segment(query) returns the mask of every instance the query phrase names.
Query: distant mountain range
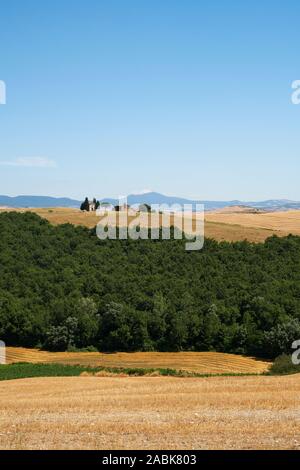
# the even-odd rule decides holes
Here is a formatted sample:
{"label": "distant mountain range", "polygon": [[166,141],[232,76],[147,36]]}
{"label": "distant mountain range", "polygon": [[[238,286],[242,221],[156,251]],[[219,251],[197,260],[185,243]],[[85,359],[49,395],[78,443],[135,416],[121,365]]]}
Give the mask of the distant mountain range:
{"label": "distant mountain range", "polygon": [[12,197],[0,195],[0,206],[8,207],[21,208],[37,208],[58,207],[62,207],[79,208],[81,203],[80,201],[75,200],[68,198],[57,198],[45,196],[20,196]]}
{"label": "distant mountain range", "polygon": [[[235,200],[227,201],[193,200],[172,196],[168,196],[155,192],[149,192],[142,194],[132,194],[127,197],[127,201],[129,205],[142,204],[166,204],[170,205],[177,204],[191,204],[194,206],[197,204],[204,204],[206,211],[220,209],[232,206],[245,206],[270,211],[296,209],[300,209],[300,202],[283,199],[276,199],[261,201],[243,201]],[[67,207],[72,208],[79,208],[82,201],[66,198],[57,198],[45,196],[20,196],[12,197],[0,195],[0,206],[4,207],[27,208]],[[106,198],[100,201],[118,205],[118,199]]]}
{"label": "distant mountain range", "polygon": [[[238,200],[224,201],[200,200],[193,200],[172,196],[168,196],[155,192],[150,192],[143,194],[132,194],[127,197],[127,202],[129,205],[142,204],[166,204],[170,205],[177,204],[181,205],[186,204],[191,204],[194,206],[197,204],[204,204],[206,211],[221,209],[225,207],[238,206],[245,206],[269,211],[295,209],[300,209],[300,202],[282,199],[276,199],[261,201],[242,201]],[[119,203],[117,199],[106,198],[101,200],[101,202],[107,202],[115,205]]]}

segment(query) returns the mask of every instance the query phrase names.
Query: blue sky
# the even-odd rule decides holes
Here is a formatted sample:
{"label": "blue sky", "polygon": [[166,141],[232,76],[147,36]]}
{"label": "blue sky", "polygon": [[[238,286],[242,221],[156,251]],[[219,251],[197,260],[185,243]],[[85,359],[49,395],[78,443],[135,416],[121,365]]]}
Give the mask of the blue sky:
{"label": "blue sky", "polygon": [[99,197],[114,196],[152,189],[166,194],[206,199],[231,199],[254,200],[272,198],[300,199],[299,171],[300,167],[300,107],[291,103],[291,83],[300,77],[299,51],[300,37],[300,3],[296,1],[257,0],[251,1],[138,0],[50,0],[13,0],[0,3],[0,77],[7,85],[7,104],[0,107],[0,195],[36,194],[81,198],[86,195]]}

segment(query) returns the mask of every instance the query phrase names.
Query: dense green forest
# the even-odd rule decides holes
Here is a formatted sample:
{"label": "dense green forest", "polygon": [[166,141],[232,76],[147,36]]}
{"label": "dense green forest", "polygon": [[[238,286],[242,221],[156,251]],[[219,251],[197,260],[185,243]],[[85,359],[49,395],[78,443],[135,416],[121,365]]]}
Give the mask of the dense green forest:
{"label": "dense green forest", "polygon": [[291,342],[300,338],[300,237],[290,236],[283,238],[271,237],[263,244],[218,242],[206,238],[204,250],[185,252],[185,240],[98,240],[94,230],[68,225],[52,226],[49,222],[32,213],[21,214],[12,212],[0,214],[0,338],[10,345],[45,348],[55,350],[93,347],[103,351],[171,350],[211,350],[271,357],[290,350]]}

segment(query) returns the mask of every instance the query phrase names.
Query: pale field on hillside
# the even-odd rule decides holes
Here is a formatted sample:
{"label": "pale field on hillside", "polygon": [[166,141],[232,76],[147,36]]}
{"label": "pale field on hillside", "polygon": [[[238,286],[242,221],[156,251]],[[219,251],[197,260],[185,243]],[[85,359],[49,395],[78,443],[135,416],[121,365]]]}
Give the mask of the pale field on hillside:
{"label": "pale field on hillside", "polygon": [[230,225],[235,224],[241,225],[245,227],[260,228],[287,233],[292,233],[300,236],[300,210],[289,210],[291,211],[277,212],[267,212],[249,213],[245,212],[221,213],[207,213],[205,217],[207,221],[228,224]]}
{"label": "pale field on hillside", "polygon": [[[289,233],[300,234],[300,211],[292,211],[269,213],[249,213],[239,210],[227,213],[226,210],[205,214],[205,236],[220,241],[224,240],[231,241],[248,240],[254,242],[261,242],[273,234],[280,236],[288,235]],[[94,227],[102,219],[92,212],[83,212],[78,209],[63,208],[43,209],[5,209],[1,208],[0,212],[11,211],[26,212],[30,211],[36,213],[53,224],[70,223],[76,225],[82,225],[90,228]],[[171,216],[171,224],[178,226],[180,225],[178,218]],[[129,222],[132,222],[134,216],[129,216]],[[195,220],[193,223],[193,229],[195,229]],[[142,214],[144,218],[148,216]]]}
{"label": "pale field on hillside", "polygon": [[270,366],[270,362],[259,360],[253,358],[230,354],[211,352],[179,352],[175,353],[155,352],[116,353],[102,354],[104,353],[68,352],[53,352],[41,351],[33,349],[6,347],[7,363],[19,362],[44,363],[53,363],[76,364],[95,366],[122,368],[169,368],[177,370],[207,374],[238,373],[261,373],[266,371]]}
{"label": "pale field on hillside", "polygon": [[299,427],[300,423],[300,375],[280,377],[218,377],[208,378],[130,377],[82,377],[22,379],[0,382],[0,449],[194,449],[300,449]]}

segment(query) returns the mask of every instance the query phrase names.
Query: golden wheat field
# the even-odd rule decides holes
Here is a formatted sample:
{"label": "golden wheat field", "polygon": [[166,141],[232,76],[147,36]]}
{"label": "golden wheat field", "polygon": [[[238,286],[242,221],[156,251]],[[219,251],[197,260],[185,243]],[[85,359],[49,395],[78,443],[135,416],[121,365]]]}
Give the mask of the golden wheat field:
{"label": "golden wheat field", "polygon": [[76,364],[95,366],[122,368],[169,368],[177,370],[207,374],[240,373],[264,373],[269,367],[271,363],[253,358],[230,354],[211,352],[179,352],[175,353],[157,352],[112,353],[76,352],[50,352],[33,349],[8,347],[6,349],[7,363],[19,362],[44,363],[53,363]]}
{"label": "golden wheat field", "polygon": [[299,429],[300,421],[300,375],[283,377],[260,376],[252,377],[171,378],[151,377],[88,377],[42,378],[15,380],[0,383],[0,449],[198,449],[300,449]]}
{"label": "golden wheat field", "polygon": [[[235,212],[217,211],[219,212],[207,213],[205,216],[205,236],[220,241],[237,241],[246,239],[252,242],[262,242],[267,238],[273,234],[280,236],[284,236],[290,233],[300,234],[300,211],[291,211],[271,213],[250,213],[239,211]],[[66,208],[56,208],[50,209],[46,208],[38,209],[11,209],[1,208],[0,212],[10,211],[27,212],[34,212],[46,219],[54,225],[66,223],[70,223],[76,225],[82,225],[91,228],[95,226],[101,219],[93,212],[83,212],[78,209]],[[173,216],[171,216],[171,224],[177,225]],[[130,216],[129,223],[133,220],[134,216]],[[193,220],[193,229],[195,229],[195,223]]]}
{"label": "golden wheat field", "polygon": [[240,225],[246,228],[256,228],[270,230],[276,232],[281,232],[286,234],[291,233],[298,235],[300,235],[300,210],[288,210],[290,211],[278,212],[245,212],[247,211],[241,212],[212,212],[206,214],[206,221],[209,222],[223,223],[227,225]]}

